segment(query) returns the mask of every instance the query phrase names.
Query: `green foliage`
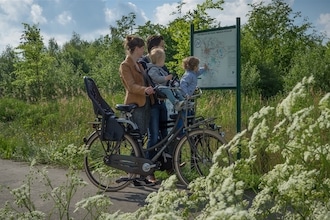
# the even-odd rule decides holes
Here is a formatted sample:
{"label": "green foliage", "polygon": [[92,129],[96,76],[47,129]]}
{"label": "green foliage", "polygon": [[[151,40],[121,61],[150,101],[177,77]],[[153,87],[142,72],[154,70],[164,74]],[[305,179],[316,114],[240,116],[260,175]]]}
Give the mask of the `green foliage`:
{"label": "green foliage", "polygon": [[0,102],[0,122],[7,123],[5,122],[10,122],[18,118],[22,115],[22,111],[27,107],[27,104],[24,102],[16,99],[10,98],[2,98]]}
{"label": "green foliage", "polygon": [[[308,52],[309,48],[322,47],[321,42],[321,37],[308,33],[312,27],[310,23],[306,20],[300,21],[301,13],[293,13],[289,5],[282,0],[274,0],[269,5],[262,2],[251,5],[252,9],[249,14],[249,19],[242,29],[241,51],[242,55],[242,64],[244,69],[246,63],[251,63],[247,66],[255,66],[260,77],[254,78],[260,81],[255,89],[260,90],[264,98],[270,97],[282,91],[285,85],[287,75],[289,71],[295,65],[294,56],[300,56]],[[297,77],[291,86],[295,84],[302,79]],[[319,55],[319,59],[323,59],[323,55]],[[246,74],[250,70],[245,71],[241,71]],[[253,77],[252,79],[247,81],[253,81]]]}
{"label": "green foliage", "polygon": [[184,72],[181,65],[183,59],[186,57],[191,55],[190,48],[190,26],[194,24],[195,30],[203,30],[217,27],[214,23],[215,19],[210,17],[207,12],[207,10],[222,10],[221,5],[225,2],[222,0],[213,2],[212,0],[206,0],[204,3],[198,4],[196,9],[190,10],[186,14],[182,15],[182,6],[186,3],[179,3],[177,15],[181,15],[173,21],[169,23],[168,28],[168,33],[171,38],[173,44],[171,47],[177,52],[173,56],[173,60],[168,61],[167,65],[172,71],[178,73],[180,76]]}
{"label": "green foliage", "polygon": [[[259,104],[260,110],[251,115],[245,129],[231,138],[228,144],[221,147],[213,157],[214,164],[207,177],[197,179],[189,185],[189,191],[177,189],[175,176],[171,176],[164,182],[157,193],[151,193],[147,199],[147,205],[132,213],[107,213],[107,209],[111,203],[104,196],[98,196],[85,199],[77,203],[77,210],[82,209],[87,211],[86,217],[94,218],[98,216],[103,219],[213,219],[267,219],[276,216],[280,219],[323,219],[328,217],[329,184],[329,160],[328,156],[330,151],[328,132],[330,128],[330,93],[324,94],[312,93],[315,87],[313,78],[304,78],[302,82],[297,84],[287,97],[273,107]],[[70,201],[76,189],[84,184],[73,172],[68,172],[67,181],[62,187],[54,187],[44,172],[40,172],[43,176],[45,183],[51,189],[42,195],[54,201],[56,212],[62,219],[70,217],[69,207]],[[5,214],[18,217],[24,215],[46,215],[37,210],[29,196],[31,181],[14,191],[18,203],[30,211],[17,213],[14,207],[8,203],[0,211],[0,216]],[[85,153],[83,148],[72,145],[68,145],[51,156],[53,162],[67,161],[71,168],[77,168],[77,159]],[[228,149],[234,155],[241,149],[242,158],[226,168],[217,164],[222,157],[224,149]],[[246,200],[245,193],[251,187],[257,196],[250,198],[251,204]],[[214,107],[219,93],[214,100],[207,99],[213,106],[213,110],[219,109]],[[225,91],[222,95],[228,99],[231,94]],[[224,106],[230,106],[225,104],[224,100],[220,100]],[[91,103],[87,103],[91,113]],[[250,100],[249,105],[256,106]]]}
{"label": "green foliage", "polygon": [[[329,217],[328,211],[329,195],[329,166],[328,157],[330,150],[328,133],[330,126],[330,94],[321,95],[317,102],[313,101],[317,98],[309,92],[313,87],[313,78],[304,78],[302,82],[296,85],[286,98],[275,107],[267,106],[254,113],[250,118],[248,128],[238,134],[226,145],[221,147],[213,157],[214,163],[207,177],[197,179],[189,185],[189,191],[178,191],[175,187],[175,176],[168,179],[157,193],[150,194],[147,200],[151,203],[131,214],[126,213],[119,216],[128,219],[146,218],[151,219],[159,216],[163,219],[268,219],[274,218],[279,219],[324,219]],[[243,151],[243,157],[228,167],[219,166],[218,161],[225,148],[229,149],[234,155],[240,147]],[[271,157],[262,158],[263,166],[267,166],[267,170],[256,172],[255,165],[264,154],[268,155],[277,154],[282,155],[278,160],[268,161]],[[244,197],[247,187],[255,187],[256,196],[251,198],[251,203]]]}
{"label": "green foliage", "polygon": [[[116,25],[110,27],[108,34],[90,42],[83,40],[77,33],[73,33],[71,40],[60,48],[54,39],[50,40],[47,49],[43,44],[39,28],[35,25],[23,24],[24,29],[21,44],[14,50],[9,48],[1,55],[0,74],[0,96],[17,98],[32,102],[58,99],[64,97],[68,98],[79,95],[83,89],[82,76],[87,75],[97,80],[100,87],[111,93],[123,91],[123,87],[118,72],[119,66],[125,56],[122,43],[127,34],[134,34],[146,38],[152,34],[160,34],[164,36],[166,44],[167,65],[171,72],[176,72],[180,76],[184,73],[181,64],[183,58],[190,55],[190,28],[193,23],[195,30],[202,30],[220,27],[220,23],[216,23],[214,18],[209,16],[209,11],[221,11],[224,1],[206,0],[185,13],[181,12],[184,2],[179,4],[175,13],[178,17],[165,26],[153,23],[149,21],[142,25],[136,27],[135,23],[136,15],[131,13],[116,21]],[[300,20],[302,16],[299,12],[293,13],[289,5],[282,0],[277,0],[267,4],[263,2],[251,5],[248,22],[241,29],[242,79],[242,91],[248,93],[259,93],[265,98],[271,97],[284,89],[288,92],[295,83],[312,71],[315,77],[316,82],[320,84],[320,88],[326,90],[328,86],[329,72],[329,48],[321,44],[323,36],[310,31],[312,27],[308,20]],[[299,72],[299,67],[303,65],[303,71]]]}
{"label": "green foliage", "polygon": [[123,40],[127,35],[131,35],[134,33],[133,31],[135,24],[136,15],[132,12],[131,12],[126,16],[122,16],[122,18],[121,19],[116,21],[116,27],[110,26],[110,31],[111,37],[112,39],[116,39]]}
{"label": "green foliage", "polygon": [[7,47],[0,57],[0,97],[10,94],[13,92],[13,88],[12,84],[11,84],[14,79],[14,75],[13,73],[15,69],[14,66],[16,55],[13,49],[9,47]]}
{"label": "green foliage", "polygon": [[259,78],[260,76],[260,80],[257,85],[257,86],[261,91],[261,96],[266,99],[276,95],[278,93],[282,91],[283,91],[283,84],[281,76],[279,75],[277,70],[272,66],[265,63],[257,65],[257,67],[260,73]]}
{"label": "green foliage", "polygon": [[[0,99],[0,112],[1,120],[0,127],[1,131],[0,140],[1,146],[0,153],[0,157],[4,158],[28,161],[36,159],[38,163],[55,164],[69,166],[67,158],[62,159],[54,156],[59,152],[63,153],[67,146],[73,144],[80,147],[83,143],[83,137],[89,134],[91,128],[87,121],[94,121],[94,115],[91,104],[86,94],[79,97],[35,104],[26,103],[16,99],[8,99],[6,98]],[[101,90],[102,94],[112,107],[117,103],[123,103],[124,93],[118,93],[114,95]],[[76,157],[74,164],[80,168],[82,158]]]}
{"label": "green foliage", "polygon": [[[263,172],[262,183],[258,186],[261,190],[253,201],[250,211],[256,219],[261,219],[272,218],[272,216],[280,216],[280,219],[321,219],[328,215],[327,206],[328,202],[328,179],[330,170],[327,158],[329,148],[330,108],[329,93],[324,95],[316,96],[311,92],[315,86],[313,78],[304,78],[302,82],[297,84],[284,100],[275,107],[265,107],[251,116],[248,128],[232,140],[229,144],[233,150],[239,147],[243,149],[243,162],[250,167],[259,161],[263,161],[263,166],[268,167]],[[278,160],[275,160],[269,155],[277,155]],[[259,158],[266,154],[269,157]]]}
{"label": "green foliage", "polygon": [[23,23],[25,31],[23,33],[21,39],[23,40],[17,48],[20,55],[17,57],[23,57],[15,63],[15,74],[16,78],[13,84],[18,88],[19,93],[15,94],[24,100],[33,101],[38,101],[44,96],[42,86],[44,82],[47,82],[47,76],[48,72],[46,71],[49,64],[52,62],[50,58],[45,56],[47,55],[43,52],[44,50],[43,39],[40,33],[40,29],[38,29],[36,25],[30,26],[29,24]]}
{"label": "green foliage", "polygon": [[315,48],[311,48],[307,50],[301,54],[297,54],[293,59],[293,66],[290,71],[284,79],[285,81],[285,87],[286,91],[290,91],[299,80],[304,77],[308,77],[313,75],[315,79],[315,83],[319,88],[320,90],[325,91],[329,91],[330,89],[330,47],[317,47]]}
{"label": "green foliage", "polygon": [[0,134],[0,147],[1,145],[0,152],[0,157],[4,159],[12,159],[14,154],[16,150],[16,147],[17,141],[8,140],[3,134]]}
{"label": "green foliage", "polygon": [[[226,132],[226,138],[231,142],[222,148],[229,148],[234,156],[241,149],[242,159],[227,168],[220,167],[215,163],[209,176],[198,180],[190,185],[190,193],[174,189],[175,177],[170,177],[164,184],[159,192],[148,197],[149,204],[134,213],[112,214],[101,213],[102,208],[111,203],[98,197],[85,200],[78,204],[78,209],[85,209],[90,212],[89,217],[132,219],[146,218],[153,219],[263,219],[278,216],[288,219],[323,219],[328,217],[329,181],[329,93],[323,94],[330,89],[330,58],[329,41],[326,46],[321,44],[321,37],[314,34],[307,34],[312,26],[307,20],[297,23],[301,13],[293,13],[290,7],[281,0],[276,0],[267,5],[263,2],[251,5],[252,9],[247,23],[242,29],[241,47],[242,57],[242,122],[243,132],[235,134],[236,107],[234,91],[205,91],[202,99],[198,100],[200,114],[207,116],[218,116],[217,121]],[[82,143],[82,138],[91,132],[87,122],[94,119],[91,105],[84,92],[82,76],[87,75],[93,77],[111,106],[122,102],[124,95],[118,72],[119,64],[125,58],[122,42],[126,34],[137,34],[145,38],[150,34],[162,34],[166,42],[167,64],[171,71],[182,74],[181,60],[190,54],[190,25],[194,24],[196,30],[200,30],[218,27],[208,15],[208,10],[222,10],[223,1],[206,1],[195,8],[182,15],[182,2],[178,7],[179,17],[165,26],[155,25],[150,22],[135,29],[135,15],[132,13],[118,21],[116,27],[110,27],[110,34],[91,42],[83,41],[78,34],[73,34],[72,39],[61,48],[52,39],[46,49],[43,44],[39,28],[25,24],[21,43],[16,53],[10,47],[0,56],[0,130],[0,157],[30,161],[34,158],[40,163],[50,163],[80,168],[82,157],[79,147]],[[16,214],[7,203],[5,208],[0,210],[0,218],[3,213],[16,217],[41,218],[45,215],[34,209],[32,204],[28,207],[29,213]],[[245,188],[253,188],[258,194],[253,200],[251,209],[243,197]],[[28,201],[27,186],[18,190],[17,199]],[[80,182],[69,181],[67,186],[57,189],[56,195],[67,194],[65,190]],[[56,206],[61,216],[68,215],[67,207]],[[69,198],[58,197],[54,202],[59,203]],[[290,93],[283,100],[282,91]],[[214,157],[215,162],[221,152],[221,148]],[[94,207],[102,203],[100,209]],[[312,75],[314,79],[306,79]]]}
{"label": "green foliage", "polygon": [[245,94],[249,95],[255,93],[260,93],[260,88],[258,87],[261,83],[261,79],[260,72],[255,64],[250,63],[252,62],[248,62],[243,65],[241,73],[241,90],[243,94]]}

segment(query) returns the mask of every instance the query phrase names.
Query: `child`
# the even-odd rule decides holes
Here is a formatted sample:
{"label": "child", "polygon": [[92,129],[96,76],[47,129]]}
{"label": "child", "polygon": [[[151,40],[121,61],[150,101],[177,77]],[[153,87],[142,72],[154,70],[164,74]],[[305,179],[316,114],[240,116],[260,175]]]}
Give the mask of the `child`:
{"label": "child", "polygon": [[[200,62],[198,58],[193,56],[190,56],[183,59],[182,65],[185,71],[185,72],[180,81],[180,86],[182,94],[182,96],[188,99],[192,96],[196,88],[197,84],[198,76],[204,73],[208,68],[206,64],[205,63],[204,68],[199,68],[199,64]],[[185,132],[181,131],[178,136],[177,139],[179,140],[183,137]],[[178,127],[181,127],[183,125],[183,121],[181,119],[178,124]],[[188,116],[194,113],[187,111]],[[190,105],[194,103],[189,103],[189,105]]]}
{"label": "child", "polygon": [[198,76],[204,73],[208,68],[206,64],[205,64],[203,68],[199,68],[199,64],[200,62],[198,58],[193,56],[189,56],[184,59],[182,64],[185,71],[185,72],[180,81],[180,86],[184,97],[188,99],[192,96],[197,86],[197,82]]}
{"label": "child", "polygon": [[184,104],[184,98],[180,93],[176,93],[177,97],[173,95],[173,91],[169,88],[163,86],[167,86],[169,81],[173,78],[172,74],[169,74],[161,68],[164,66],[165,62],[165,53],[163,49],[159,47],[156,48],[152,49],[149,55],[151,61],[152,62],[147,64],[148,70],[147,68],[147,72],[150,77],[155,84],[160,86],[158,89],[165,94],[168,99],[170,100],[174,107],[176,111],[180,111],[183,108]]}

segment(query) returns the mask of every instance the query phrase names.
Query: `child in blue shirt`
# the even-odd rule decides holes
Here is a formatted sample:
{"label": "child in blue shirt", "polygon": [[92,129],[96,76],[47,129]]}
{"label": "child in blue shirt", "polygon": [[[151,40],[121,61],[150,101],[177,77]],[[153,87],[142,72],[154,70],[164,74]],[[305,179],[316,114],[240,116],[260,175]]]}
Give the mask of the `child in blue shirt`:
{"label": "child in blue shirt", "polygon": [[[183,59],[182,65],[185,71],[185,72],[180,81],[180,86],[182,94],[186,99],[189,99],[193,94],[197,86],[198,75],[199,76],[205,72],[207,69],[208,71],[208,67],[205,63],[204,67],[200,68],[199,65],[200,61],[197,57],[191,56],[190,56]],[[180,132],[180,133],[177,138],[178,140],[182,138],[184,134],[184,131]],[[183,122],[181,119],[178,124],[178,128],[182,126]],[[190,110],[186,113],[189,115],[193,114]],[[192,104],[194,103],[189,103]]]}
{"label": "child in blue shirt", "polygon": [[199,76],[205,72],[208,68],[206,64],[202,67],[200,69],[199,65],[200,61],[197,57],[191,56],[184,58],[182,64],[185,71],[185,72],[180,81],[180,87],[182,91],[184,97],[188,99],[192,96],[197,86],[198,75]]}

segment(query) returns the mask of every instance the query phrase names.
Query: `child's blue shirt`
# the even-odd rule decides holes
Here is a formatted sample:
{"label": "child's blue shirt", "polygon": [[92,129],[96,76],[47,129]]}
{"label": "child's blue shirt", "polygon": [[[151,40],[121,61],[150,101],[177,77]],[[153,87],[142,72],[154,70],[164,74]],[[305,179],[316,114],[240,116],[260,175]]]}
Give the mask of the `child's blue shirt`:
{"label": "child's blue shirt", "polygon": [[180,81],[180,87],[183,93],[183,96],[192,96],[197,86],[197,84],[198,76],[199,76],[205,72],[205,68],[201,68],[197,71],[199,72],[187,71],[185,72]]}

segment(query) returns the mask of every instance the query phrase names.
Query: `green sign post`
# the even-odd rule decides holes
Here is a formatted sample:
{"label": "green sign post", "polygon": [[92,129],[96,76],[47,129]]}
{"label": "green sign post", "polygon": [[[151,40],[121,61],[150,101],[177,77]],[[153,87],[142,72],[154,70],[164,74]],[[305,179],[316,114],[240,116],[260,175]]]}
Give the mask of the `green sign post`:
{"label": "green sign post", "polygon": [[[240,18],[236,18],[236,26],[230,26],[213,29],[198,31],[194,31],[194,26],[191,24],[191,54],[199,58],[201,64],[207,64],[209,69],[206,73],[200,76],[198,82],[198,87],[206,89],[236,89],[236,94],[237,118],[236,123],[237,133],[241,132],[241,96],[240,75],[241,71],[240,52]],[[242,156],[240,148],[237,155],[238,159]]]}

